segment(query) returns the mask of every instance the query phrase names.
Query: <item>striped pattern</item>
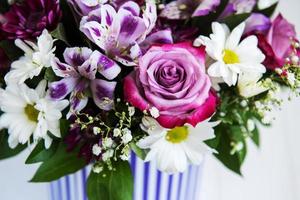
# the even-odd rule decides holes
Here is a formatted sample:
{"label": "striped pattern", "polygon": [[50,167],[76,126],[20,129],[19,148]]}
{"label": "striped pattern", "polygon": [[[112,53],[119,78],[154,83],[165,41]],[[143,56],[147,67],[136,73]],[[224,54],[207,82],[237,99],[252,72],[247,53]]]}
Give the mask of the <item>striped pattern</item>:
{"label": "striped pattern", "polygon": [[[198,188],[199,190],[201,179],[201,166],[190,166],[186,172],[173,175],[169,175],[156,170],[155,163],[145,163],[140,159],[134,155],[132,155],[130,160],[132,171],[134,178],[134,200],[196,200],[196,197],[199,193]],[[85,184],[90,168],[86,168],[76,173],[62,178],[61,179],[50,184],[50,200],[87,200],[85,193]]]}

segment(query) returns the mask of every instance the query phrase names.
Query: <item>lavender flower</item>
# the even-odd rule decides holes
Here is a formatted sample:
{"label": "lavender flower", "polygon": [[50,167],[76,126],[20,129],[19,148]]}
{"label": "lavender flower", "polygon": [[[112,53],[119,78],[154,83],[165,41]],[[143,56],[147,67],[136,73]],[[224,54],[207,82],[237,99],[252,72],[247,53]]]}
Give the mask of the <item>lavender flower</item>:
{"label": "lavender flower", "polygon": [[4,37],[8,39],[33,39],[40,35],[44,29],[51,31],[55,29],[61,17],[61,12],[59,6],[58,0],[25,0],[21,3],[17,3],[13,4],[8,12],[4,14],[3,18],[0,22],[0,30],[2,30]]}
{"label": "lavender flower", "polygon": [[55,100],[61,100],[71,93],[70,98],[70,102],[71,106],[69,114],[82,110],[88,103],[88,94],[91,93],[95,104],[100,108],[104,110],[108,110],[112,108],[114,90],[117,82],[112,81],[108,81],[96,78],[96,73],[98,72],[107,79],[112,80],[120,73],[120,67],[115,62],[100,53],[101,52],[91,50],[87,48],[67,48],[64,53],[64,58],[66,63],[62,63],[56,58],[53,62],[52,66],[56,75],[64,78],[61,80],[50,84],[50,97]]}

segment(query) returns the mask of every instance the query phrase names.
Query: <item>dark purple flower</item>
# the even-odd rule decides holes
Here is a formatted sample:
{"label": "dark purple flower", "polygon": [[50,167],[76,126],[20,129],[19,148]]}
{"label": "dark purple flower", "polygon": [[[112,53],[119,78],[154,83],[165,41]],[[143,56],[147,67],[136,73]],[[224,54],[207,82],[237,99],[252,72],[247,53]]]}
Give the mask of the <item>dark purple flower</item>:
{"label": "dark purple flower", "polygon": [[10,39],[31,39],[35,38],[41,34],[44,29],[51,31],[55,29],[61,17],[61,13],[58,1],[56,0],[25,0],[21,3],[17,3],[13,4],[8,12],[3,15],[4,19],[0,21],[0,28],[3,32],[5,38]]}

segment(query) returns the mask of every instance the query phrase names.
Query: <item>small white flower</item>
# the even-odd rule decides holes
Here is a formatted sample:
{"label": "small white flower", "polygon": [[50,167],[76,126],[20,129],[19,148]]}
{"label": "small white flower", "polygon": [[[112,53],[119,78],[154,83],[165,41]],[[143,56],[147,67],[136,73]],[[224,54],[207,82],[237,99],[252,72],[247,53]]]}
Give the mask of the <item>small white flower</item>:
{"label": "small white flower", "polygon": [[299,57],[297,55],[293,55],[291,58],[291,60],[292,64],[297,65],[299,62]]}
{"label": "small white flower", "polygon": [[242,100],[240,103],[240,104],[242,107],[246,107],[248,104],[246,100]]}
{"label": "small white flower", "polygon": [[295,74],[294,74],[290,72],[287,73],[287,77],[288,83],[292,86],[294,86],[296,82],[296,79]]}
{"label": "small white flower", "polygon": [[124,154],[120,155],[121,160],[126,161],[130,160],[129,159],[129,156]]}
{"label": "small white flower", "polygon": [[252,132],[253,131],[255,130],[255,124],[253,120],[252,119],[248,119],[247,123],[247,127],[248,131]]}
{"label": "small white flower", "polygon": [[12,63],[10,73],[9,71],[5,77],[5,81],[9,83],[20,83],[18,84],[24,83],[27,79],[31,79],[35,76],[39,75],[43,68],[47,68],[51,66],[51,60],[55,57],[54,53],[55,49],[53,46],[54,41],[50,34],[49,34],[47,30],[44,30],[41,35],[37,39],[37,44],[30,41],[23,41],[18,38],[15,42],[16,46],[17,46],[25,52],[25,55],[18,60]]}
{"label": "small white flower", "polygon": [[135,113],[135,107],[129,106],[131,107],[128,107],[129,116],[131,116],[132,117]]}
{"label": "small white flower", "polygon": [[93,127],[93,134],[96,135],[100,134],[101,133],[101,129],[98,127]]}
{"label": "small white flower", "polygon": [[68,100],[56,101],[54,102],[47,98],[45,89],[46,87],[46,81],[41,81],[35,90],[30,88],[24,84],[16,85],[18,84],[8,84],[5,90],[0,90],[0,107],[4,114],[0,118],[0,129],[7,128],[9,135],[9,146],[12,148],[16,147],[18,143],[24,144],[28,142],[31,136],[33,135],[34,142],[40,139],[45,139],[45,147],[49,148],[52,142],[52,138],[48,135],[48,131],[56,137],[61,137],[59,121],[62,116],[61,112],[68,104]]}
{"label": "small white flower", "polygon": [[210,152],[212,151],[203,141],[210,139],[214,137],[214,132],[212,127],[216,124],[212,123],[209,123],[206,121],[198,124],[195,128],[189,125],[186,125],[182,127],[177,127],[173,129],[166,129],[158,125],[157,125],[155,129],[147,129],[149,135],[139,141],[137,144],[140,148],[145,149],[149,149],[149,152],[146,157],[144,161],[155,161],[157,165],[160,170],[168,173],[172,173],[181,172],[185,171],[189,163],[194,164],[199,164],[202,162],[204,153]]}
{"label": "small white flower", "polygon": [[102,149],[99,144],[94,144],[92,148],[92,151],[94,155],[99,156],[102,150]]}
{"label": "small white flower", "polygon": [[245,23],[243,23],[238,26],[230,33],[228,28],[225,24],[221,24],[217,22],[212,22],[212,29],[213,33],[209,37],[201,36],[196,40],[196,44],[200,42],[206,47],[206,51],[209,56],[215,61],[208,68],[208,73],[211,77],[222,78],[225,83],[230,86],[235,85],[238,79],[238,75],[244,73],[265,73],[266,69],[261,63],[264,61],[265,57],[258,47],[258,40],[256,36],[250,36],[241,41],[241,38],[245,28]]}
{"label": "small white flower", "polygon": [[103,142],[102,143],[102,144],[104,148],[108,148],[112,147],[113,143],[113,140],[110,138],[104,138]]}
{"label": "small white flower", "polygon": [[155,107],[151,107],[149,111],[150,111],[150,115],[155,118],[158,118],[160,114],[158,109]]}
{"label": "small white flower", "polygon": [[125,144],[129,143],[132,139],[133,138],[131,133],[129,132],[128,132],[124,134],[121,139],[123,140],[121,141]]}
{"label": "small white flower", "polygon": [[116,137],[120,136],[121,134],[121,130],[119,128],[115,128],[113,131],[113,136]]}
{"label": "small white flower", "polygon": [[114,150],[112,149],[110,149],[108,150],[102,154],[102,160],[105,162],[111,158],[111,156],[112,158],[114,154]]}
{"label": "small white flower", "polygon": [[123,129],[122,130],[123,134],[131,134],[131,130],[127,129],[129,128],[125,128]]}
{"label": "small white flower", "polygon": [[92,169],[94,173],[97,173],[98,174],[102,172],[103,170],[103,166],[95,165],[94,165]]}

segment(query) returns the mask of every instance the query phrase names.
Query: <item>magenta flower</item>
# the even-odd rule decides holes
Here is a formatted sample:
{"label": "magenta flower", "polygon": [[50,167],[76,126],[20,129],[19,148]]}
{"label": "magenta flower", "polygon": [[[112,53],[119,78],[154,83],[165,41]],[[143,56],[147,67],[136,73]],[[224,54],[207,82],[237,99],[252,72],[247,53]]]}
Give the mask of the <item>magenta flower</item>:
{"label": "magenta flower", "polygon": [[67,95],[71,93],[70,98],[71,109],[69,114],[82,110],[88,104],[88,94],[92,94],[94,102],[98,107],[104,110],[110,110],[113,104],[114,90],[117,82],[112,81],[108,81],[96,78],[96,73],[98,72],[107,79],[110,80],[114,79],[120,72],[120,67],[116,63],[97,51],[92,52],[92,50],[85,48],[67,48],[64,53],[64,58],[66,63],[62,63],[56,58],[53,62],[52,66],[56,75],[64,78],[61,80],[50,84],[50,97],[55,100],[59,100],[64,99]]}
{"label": "magenta flower", "polygon": [[17,3],[13,4],[8,12],[4,14],[4,18],[0,24],[0,28],[3,32],[5,37],[8,39],[33,39],[40,35],[44,29],[51,31],[55,29],[61,17],[61,12],[59,6],[58,0],[25,0],[21,3]]}
{"label": "magenta flower", "polygon": [[177,44],[168,44],[160,46],[152,46],[139,60],[139,64],[137,70],[126,77],[124,81],[124,99],[142,111],[146,110],[150,110],[154,107],[158,109],[160,114],[157,119],[160,124],[167,128],[173,128],[176,126],[181,126],[187,123],[195,126],[200,122],[210,117],[215,111],[217,98],[211,90],[211,83],[209,78],[205,71],[205,52],[203,47],[199,48],[195,48],[189,43],[181,43]]}
{"label": "magenta flower", "polygon": [[287,20],[283,18],[281,14],[278,15],[272,23],[267,17],[260,14],[252,14],[247,20],[246,32],[244,33],[247,35],[255,34],[259,40],[258,45],[263,52],[266,56],[264,63],[265,66],[269,69],[281,68],[288,60],[293,60],[293,56],[299,57],[295,51],[293,44],[297,41],[296,37],[296,33],[294,25],[290,24]]}
{"label": "magenta flower", "polygon": [[268,42],[271,46],[273,50],[279,65],[283,65],[285,61],[286,58],[289,58],[292,53],[292,47],[291,49],[292,44],[296,39],[296,33],[294,25],[290,24],[285,18],[284,19],[280,13],[273,22],[271,27],[267,36],[267,40]]}

